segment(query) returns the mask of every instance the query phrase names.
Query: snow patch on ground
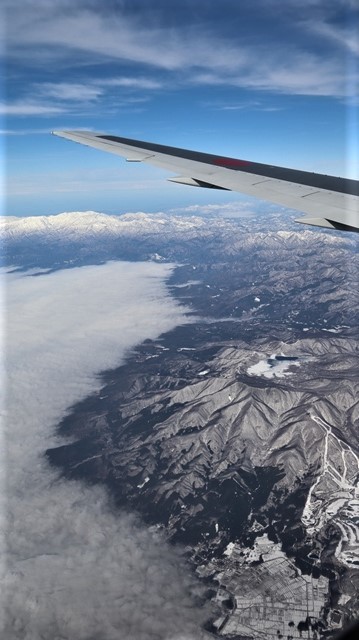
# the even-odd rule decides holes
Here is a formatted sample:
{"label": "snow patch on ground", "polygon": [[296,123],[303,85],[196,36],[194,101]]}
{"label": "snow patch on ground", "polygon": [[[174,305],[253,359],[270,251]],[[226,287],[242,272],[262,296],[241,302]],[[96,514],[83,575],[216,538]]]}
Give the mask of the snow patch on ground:
{"label": "snow patch on ground", "polygon": [[300,362],[296,360],[283,360],[275,361],[272,357],[269,359],[260,361],[254,365],[251,366],[247,369],[247,373],[252,376],[258,376],[263,377],[269,379],[276,377],[277,378],[283,378],[290,375],[293,373],[290,369],[291,367],[300,365]]}

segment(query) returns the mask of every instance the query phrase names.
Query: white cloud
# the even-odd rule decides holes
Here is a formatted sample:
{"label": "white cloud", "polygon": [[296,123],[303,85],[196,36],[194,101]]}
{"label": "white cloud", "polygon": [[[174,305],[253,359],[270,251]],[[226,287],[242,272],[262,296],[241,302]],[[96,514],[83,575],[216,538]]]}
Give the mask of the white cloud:
{"label": "white cloud", "polygon": [[116,78],[110,78],[101,82],[102,86],[110,86],[127,88],[142,89],[159,89],[162,85],[160,81],[144,77],[118,77]]}
{"label": "white cloud", "polygon": [[[328,26],[326,4],[310,0],[306,4],[315,7],[322,17],[321,25],[313,20],[315,27],[309,29],[301,14],[289,14],[287,36],[282,40],[273,41],[271,37],[250,42],[242,34],[236,39],[225,37],[215,29],[198,24],[194,25],[162,26],[155,20],[145,23],[140,12],[128,15],[118,6],[115,12],[99,10],[96,4],[78,3],[75,9],[67,10],[63,3],[44,3],[39,10],[33,10],[32,2],[27,3],[22,13],[9,8],[8,56],[24,56],[24,52],[31,51],[33,65],[48,65],[51,56],[61,61],[71,59],[75,55],[84,55],[88,61],[104,64],[115,61],[135,63],[172,73],[162,84],[180,87],[187,84],[221,84],[282,93],[307,95],[344,96],[347,89],[343,60],[336,49],[326,47],[324,52],[318,53],[318,37],[323,44],[329,38],[341,46],[345,43],[346,34]],[[147,79],[142,70],[137,81],[135,77],[119,79],[118,86],[147,89],[159,88],[153,78]],[[354,34],[346,45],[353,54],[358,52]],[[310,36],[316,28],[315,36],[310,40]],[[264,4],[264,10],[269,11],[270,7]]]}
{"label": "white cloud", "polygon": [[348,28],[345,28],[323,22],[308,22],[307,27],[315,33],[328,39],[346,49],[351,53],[357,56],[359,55],[359,32],[358,25],[352,25]]}
{"label": "white cloud", "polygon": [[92,84],[69,83],[65,82],[53,83],[46,82],[44,83],[38,84],[34,87],[43,94],[47,98],[54,98],[66,101],[88,101],[97,100],[104,93],[103,89]]}
{"label": "white cloud", "polygon": [[333,96],[341,97],[347,95],[347,79],[340,60],[329,57],[323,58],[316,55],[288,50],[284,59],[280,48],[274,48],[269,54],[264,47],[258,47],[256,54],[256,64],[247,65],[237,69],[235,73],[228,71],[220,73],[216,69],[193,74],[192,82],[196,84],[219,85],[229,85],[285,94]]}
{"label": "white cloud", "polygon": [[[254,216],[263,206],[254,198],[253,202],[244,200],[241,201],[227,203],[205,204],[197,204],[179,208],[170,209],[169,213],[181,214],[182,213],[202,216],[203,215],[207,215],[225,218],[245,218]],[[266,209],[270,206],[266,202]]]}
{"label": "white cloud", "polygon": [[50,132],[50,128],[46,129],[20,129],[16,130],[10,129],[0,129],[0,135],[5,136],[15,136],[30,135],[45,134],[49,135],[51,131]]}
{"label": "white cloud", "polygon": [[139,96],[123,92],[111,99],[111,95],[114,89],[149,90],[161,88],[161,83],[149,79],[124,77],[93,81],[86,83],[70,83],[66,82],[52,83],[46,82],[33,84],[28,91],[28,95],[24,99],[6,103],[0,103],[0,115],[17,116],[42,116],[73,112],[76,112],[80,105],[82,110],[85,103],[90,108],[96,102],[105,97],[109,100],[106,110],[112,110],[112,99],[117,110],[129,108],[134,112],[134,104],[140,104],[149,100],[148,96]]}
{"label": "white cloud", "polygon": [[50,115],[64,113],[66,109],[53,105],[25,100],[11,103],[0,103],[0,115],[17,116],[40,115]]}
{"label": "white cloud", "polygon": [[8,640],[38,640],[45,637],[54,640],[158,640],[178,637],[201,638],[200,624],[205,612],[194,603],[193,590],[195,586],[178,553],[130,515],[114,513],[102,489],[60,479],[55,471],[49,468],[43,456],[44,450],[62,442],[54,433],[54,428],[69,406],[100,387],[97,372],[118,365],[132,346],[147,337],[153,338],[185,320],[182,310],[168,295],[164,280],[171,270],[171,266],[146,263],[112,263],[35,276],[6,274],[6,358],[7,366],[6,415],[4,433],[6,456],[1,459],[2,483],[2,541],[6,546],[5,562],[1,568],[2,591],[0,625],[2,636]]}

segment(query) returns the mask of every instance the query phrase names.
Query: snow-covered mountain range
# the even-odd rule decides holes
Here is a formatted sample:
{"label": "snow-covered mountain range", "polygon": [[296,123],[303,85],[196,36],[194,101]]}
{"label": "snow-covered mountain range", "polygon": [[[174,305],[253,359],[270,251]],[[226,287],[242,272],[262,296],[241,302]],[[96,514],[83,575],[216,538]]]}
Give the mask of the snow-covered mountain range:
{"label": "snow-covered mountain range", "polygon": [[272,216],[268,219],[262,216],[243,219],[222,218],[215,215],[177,215],[166,213],[130,213],[119,216],[109,215],[92,211],[82,212],[67,212],[55,215],[32,217],[4,217],[0,222],[0,237],[8,264],[17,264],[18,260],[24,265],[45,267],[64,264],[72,265],[111,259],[151,259],[155,256],[164,260],[187,260],[196,246],[198,259],[215,259],[234,256],[243,250],[275,251],[280,247],[290,251],[301,251],[300,247],[309,245],[319,251],[345,248],[353,245],[353,240],[348,236],[305,230],[289,224],[286,216]]}
{"label": "snow-covered mountain range", "polygon": [[[162,526],[171,538],[184,544],[199,575],[210,581],[215,606],[222,612],[211,628],[216,637],[244,637],[248,619],[255,627],[257,607],[265,607],[274,622],[266,637],[272,640],[289,631],[294,639],[323,628],[329,632],[358,615],[357,586],[359,582],[356,478],[358,471],[358,372],[357,349],[359,261],[352,235],[295,228],[283,212],[270,218],[225,219],[214,215],[184,215],[136,213],[116,216],[93,212],[68,212],[56,216],[2,219],[0,232],[9,266],[58,269],[111,260],[166,260],[178,265],[168,282],[172,294],[191,311],[191,322],[138,347],[124,366],[106,374],[101,391],[75,407],[58,431],[71,440],[47,452],[48,458],[69,477],[107,485],[118,504],[138,509],[150,523]],[[265,595],[259,590],[253,605],[251,585],[266,578],[269,585]],[[282,615],[281,588],[288,593],[288,618]]]}

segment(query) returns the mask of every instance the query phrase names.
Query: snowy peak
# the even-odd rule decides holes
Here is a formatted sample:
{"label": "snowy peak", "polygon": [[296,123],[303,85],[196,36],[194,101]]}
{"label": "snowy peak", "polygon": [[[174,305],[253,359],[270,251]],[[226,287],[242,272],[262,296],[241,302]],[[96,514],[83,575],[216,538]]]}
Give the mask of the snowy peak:
{"label": "snowy peak", "polygon": [[38,236],[45,234],[50,236],[74,234],[81,236],[102,235],[102,234],[115,236],[131,232],[136,234],[148,231],[154,232],[163,231],[164,228],[187,230],[201,228],[205,223],[204,219],[199,217],[189,217],[171,216],[164,214],[130,213],[118,216],[91,211],[84,212],[66,212],[55,215],[26,217],[13,217],[3,218],[0,224],[0,234],[9,240],[33,235]]}
{"label": "snowy peak", "polygon": [[[120,237],[125,235],[140,236],[146,233],[166,235],[202,235],[210,236],[211,232],[223,236],[228,240],[228,234],[249,246],[259,243],[274,248],[285,242],[296,243],[311,239],[315,240],[319,239],[327,244],[333,244],[340,245],[348,243],[348,239],[309,230],[287,231],[273,229],[263,232],[263,224],[245,221],[244,223],[214,216],[184,215],[161,213],[149,213],[139,212],[120,215],[113,215],[92,211],[76,211],[44,216],[18,217],[11,216],[2,218],[0,222],[0,236],[8,241],[45,236],[49,238],[61,237],[63,241],[68,240],[88,238],[96,236],[105,236]],[[271,229],[269,220],[265,227]]]}
{"label": "snowy peak", "polygon": [[271,260],[281,256],[285,270],[292,264],[294,255],[299,260],[307,260],[309,255],[327,255],[331,264],[335,254],[338,263],[343,265],[344,259],[338,254],[353,246],[353,240],[335,233],[315,232],[309,230],[285,229],[289,216],[285,215],[271,227],[266,216],[249,220],[227,219],[214,215],[188,215],[176,213],[129,213],[122,215],[110,215],[93,211],[80,212],[66,212],[56,215],[32,217],[4,217],[0,223],[0,238],[3,242],[6,264],[27,267],[51,267],[60,268],[112,260],[151,260],[173,262],[222,262],[226,256],[232,260],[244,254],[250,259]]}

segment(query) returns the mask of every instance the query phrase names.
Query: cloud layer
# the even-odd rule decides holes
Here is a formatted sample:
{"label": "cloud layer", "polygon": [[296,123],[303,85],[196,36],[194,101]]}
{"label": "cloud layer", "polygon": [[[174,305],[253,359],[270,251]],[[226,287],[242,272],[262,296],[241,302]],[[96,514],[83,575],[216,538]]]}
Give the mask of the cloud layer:
{"label": "cloud layer", "polygon": [[[119,88],[147,92],[205,85],[212,86],[222,85],[252,90],[268,91],[281,94],[346,97],[349,83],[355,83],[356,70],[346,65],[346,55],[358,56],[357,34],[353,25],[358,17],[352,2],[327,3],[322,0],[308,1],[301,5],[290,1],[285,7],[279,0],[257,0],[257,11],[249,5],[239,7],[237,2],[226,0],[218,11],[212,1],[202,0],[200,15],[193,7],[193,2],[180,8],[161,2],[117,2],[104,4],[96,1],[81,0],[74,5],[66,1],[49,3],[30,0],[6,1],[7,31],[6,46],[9,59],[16,64],[20,61],[34,70],[55,65],[59,82],[33,82],[27,95],[2,105],[1,111],[10,115],[49,115],[60,112],[77,113],[87,102],[90,108],[100,101],[108,107],[119,102]],[[69,81],[69,65],[79,67],[74,79]],[[123,104],[131,98],[131,94],[120,93]],[[88,76],[85,71],[88,65],[96,70]],[[126,73],[119,77],[118,65]],[[100,64],[105,73],[96,73]],[[348,20],[343,19],[347,12]]]}
{"label": "cloud layer", "polygon": [[1,510],[2,543],[6,546],[5,561],[1,567],[2,596],[0,622],[1,635],[8,640],[61,640],[152,640],[201,637],[200,626],[206,614],[194,596],[201,591],[184,566],[179,553],[164,543],[159,534],[147,529],[132,514],[114,513],[102,489],[62,480],[49,468],[43,455],[45,449],[59,442],[53,429],[72,404],[100,387],[98,371],[117,366],[130,348],[145,338],[153,338],[186,320],[182,309],[169,297],[164,281],[172,267],[145,263],[111,263],[34,276],[14,274],[4,275],[6,287],[6,351],[7,373],[6,414],[3,442],[6,452],[1,461],[2,495],[6,497]]}

